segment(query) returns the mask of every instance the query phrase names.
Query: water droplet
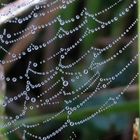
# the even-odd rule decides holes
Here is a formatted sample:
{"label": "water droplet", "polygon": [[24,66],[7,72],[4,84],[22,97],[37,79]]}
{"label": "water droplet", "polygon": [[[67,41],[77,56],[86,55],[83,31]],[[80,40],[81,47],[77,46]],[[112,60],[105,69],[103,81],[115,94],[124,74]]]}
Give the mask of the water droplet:
{"label": "water droplet", "polygon": [[106,88],[106,84],[103,84],[103,88]]}
{"label": "water droplet", "polygon": [[33,66],[36,67],[37,67],[37,63],[33,63]]}
{"label": "water droplet", "polygon": [[64,81],[63,84],[65,87],[68,86],[69,82],[68,84],[68,81]]}
{"label": "water droplet", "polygon": [[36,102],[36,98],[31,98],[31,102],[34,103]]}
{"label": "water droplet", "polygon": [[11,38],[11,35],[9,34],[7,34],[7,38]]}
{"label": "water droplet", "polygon": [[84,74],[88,74],[88,70],[86,68],[84,71]]}

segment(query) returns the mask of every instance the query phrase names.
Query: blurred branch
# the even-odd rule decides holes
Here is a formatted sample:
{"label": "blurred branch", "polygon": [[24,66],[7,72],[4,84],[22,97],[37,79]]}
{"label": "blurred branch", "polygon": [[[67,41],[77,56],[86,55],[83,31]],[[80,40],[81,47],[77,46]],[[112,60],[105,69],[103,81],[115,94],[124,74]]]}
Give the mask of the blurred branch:
{"label": "blurred branch", "polygon": [[[19,55],[22,51],[26,50],[26,49],[30,43],[34,41],[36,38],[38,34],[42,29],[38,29],[35,34],[30,34],[28,37],[24,38],[13,45],[9,51],[12,54],[13,53],[17,55],[18,57],[18,53]],[[33,20],[29,23],[27,28],[33,25],[40,25],[45,24],[51,20],[57,13],[59,9],[57,10],[55,10],[55,11],[45,15],[45,16],[38,18],[31,19]],[[14,62],[13,63],[9,63],[4,65],[4,69],[6,73],[9,71],[12,66],[13,66]],[[11,56],[10,55],[6,55],[4,59],[6,61],[10,60],[11,58]],[[30,30],[29,30],[23,33],[25,34],[21,35],[23,36],[30,33],[32,31]],[[44,9],[47,10],[44,12],[48,11],[48,9]]]}
{"label": "blurred branch", "polygon": [[[125,96],[130,97],[131,101],[133,97],[135,99],[138,95],[138,85],[132,85],[128,87],[127,91],[124,92],[128,94],[125,94]],[[126,86],[124,86],[120,87],[112,88],[100,90],[98,95],[107,94],[108,95],[114,93],[121,93]],[[84,98],[91,94],[91,92],[89,92],[85,94],[81,97]]]}
{"label": "blurred branch", "polygon": [[139,133],[140,127],[140,118],[136,118],[135,121],[135,123],[133,125],[133,140],[139,140],[140,136],[140,131]]}
{"label": "blurred branch", "polygon": [[[94,44],[97,46],[101,47],[99,48],[105,48],[103,47],[109,44],[115,40],[115,38],[111,37],[101,37],[99,38],[98,38]],[[117,43],[120,44],[125,44],[129,42],[132,38],[133,37],[122,37],[124,38]],[[135,41],[133,44],[136,46]]]}
{"label": "blurred branch", "polygon": [[[121,93],[119,92],[123,91],[123,89],[127,86],[123,87],[122,85],[122,87],[112,88],[103,90],[104,92],[108,92],[115,93],[113,92],[117,93]],[[138,93],[138,85],[133,85],[129,86],[126,92],[126,93],[130,94],[129,93]],[[102,91],[101,90],[101,92],[102,92]],[[137,94],[137,95],[138,95],[139,94]]]}
{"label": "blurred branch", "polygon": [[45,2],[45,0],[19,0],[14,2],[13,2],[4,7],[5,8],[0,9],[0,25],[4,24],[5,22],[15,17],[20,15],[29,9],[37,4],[40,4]]}

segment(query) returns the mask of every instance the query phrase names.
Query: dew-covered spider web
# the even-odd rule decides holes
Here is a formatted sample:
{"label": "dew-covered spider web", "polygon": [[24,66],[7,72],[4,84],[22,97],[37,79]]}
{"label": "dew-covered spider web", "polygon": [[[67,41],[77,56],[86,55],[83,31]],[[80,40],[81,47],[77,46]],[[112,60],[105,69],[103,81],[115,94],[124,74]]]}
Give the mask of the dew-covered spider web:
{"label": "dew-covered spider web", "polygon": [[[80,127],[101,115],[109,110],[120,102],[130,86],[137,82],[138,75],[137,64],[139,53],[137,50],[137,43],[138,35],[136,30],[138,21],[137,16],[131,14],[136,10],[137,4],[137,0],[130,0],[124,4],[125,0],[103,1],[104,5],[103,9],[98,9],[95,13],[96,5],[91,8],[85,2],[93,0],[80,0],[29,0],[24,3],[17,5],[11,3],[9,9],[0,13],[0,22],[3,22],[0,31],[0,63],[5,69],[5,75],[1,72],[0,79],[6,81],[8,91],[12,91],[1,97],[0,105],[2,110],[5,110],[5,115],[1,114],[0,118],[3,122],[0,126],[0,134],[2,138],[6,136],[13,136],[14,132],[23,140],[30,139],[36,139],[40,140],[57,139],[60,134],[62,137],[66,130],[70,130],[69,136],[67,136],[67,140],[73,140],[78,138],[77,133],[71,129],[75,127]],[[104,96],[102,92],[110,88],[114,88],[116,84],[123,87],[117,94],[106,96],[103,101],[96,97]],[[16,12],[21,10],[30,7],[25,14],[17,15]],[[10,3],[1,3],[1,8],[7,7]],[[95,110],[87,110],[88,106],[98,108]],[[127,20],[132,19],[123,25],[120,23],[124,20]],[[111,34],[112,38],[105,38],[106,34]],[[71,8],[78,4],[78,9]],[[114,26],[114,31],[109,31]]]}

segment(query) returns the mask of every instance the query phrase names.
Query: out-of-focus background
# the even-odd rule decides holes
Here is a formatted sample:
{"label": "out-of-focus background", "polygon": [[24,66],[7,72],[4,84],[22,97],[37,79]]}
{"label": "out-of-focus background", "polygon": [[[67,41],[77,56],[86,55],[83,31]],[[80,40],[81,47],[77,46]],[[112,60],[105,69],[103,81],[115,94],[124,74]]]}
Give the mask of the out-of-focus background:
{"label": "out-of-focus background", "polygon": [[[68,140],[72,139],[79,140],[132,140],[133,130],[133,124],[139,112],[138,103],[138,80],[137,79],[132,83],[114,106],[101,113],[92,119],[81,125],[66,128],[59,134],[52,138],[52,140]],[[31,32],[30,26],[35,25],[40,25],[48,23],[60,15],[62,19],[70,19],[81,13],[86,7],[89,13],[93,14],[98,13],[104,9],[108,9],[97,16],[97,20],[106,22],[112,19],[128,7],[134,2],[131,0],[113,0],[109,1],[99,0],[76,0],[70,4],[65,8],[55,10],[43,16],[38,17],[34,14],[27,20],[22,23],[14,18],[10,19],[19,23],[4,23],[1,15],[0,19],[0,34],[2,35],[6,28],[6,32],[3,39],[8,41],[7,34],[12,34],[11,39],[19,38]],[[57,66],[59,62],[60,55],[49,61],[46,60],[61,49],[59,48],[67,48],[71,46],[82,36],[83,36],[87,28],[92,29],[100,26],[100,23],[90,18],[87,18],[88,22],[79,30],[62,38],[61,37],[57,39],[48,46],[37,51],[33,51],[20,59],[11,63],[1,64],[0,67],[0,72],[5,74],[5,77],[19,77],[25,74],[30,60],[31,61],[40,64],[33,70],[40,72],[45,72]],[[98,48],[95,53],[112,42],[122,34],[137,18],[137,5],[133,5],[135,6],[123,17],[116,22],[112,23],[108,26],[88,36],[74,49],[68,54],[63,64],[69,64],[74,62],[86,52],[92,46]],[[138,62],[137,59],[134,63],[108,86],[96,94],[80,109],[72,116],[72,120],[81,120],[88,117],[99,109],[99,108],[107,99],[115,97],[122,92],[136,74],[138,71]],[[19,54],[26,50],[31,43],[39,46],[55,36],[60,28],[60,23],[56,23],[46,28],[42,28],[26,37],[18,40],[12,43],[4,43],[0,40],[0,46],[3,46],[0,50],[0,60],[8,61],[12,59],[9,54],[10,53]],[[54,105],[48,105],[33,110],[29,109],[27,110],[26,115],[14,123],[10,128],[6,127],[6,131],[10,132],[16,128],[16,123],[20,125],[24,123],[31,124],[41,123],[43,121],[63,109],[66,105],[64,101],[66,97],[61,96],[53,101],[60,102]],[[111,77],[122,70],[129,61],[137,55],[138,49],[137,38],[126,50],[110,62],[104,64],[104,65],[98,68],[102,78],[106,78]],[[24,91],[28,79],[25,77],[22,79],[18,78],[18,82],[8,81],[8,79],[2,79],[0,88],[1,100],[3,100],[5,96],[9,98],[13,97]],[[113,56],[115,54],[129,42],[137,33],[137,22],[132,29],[110,49],[98,56],[96,62],[102,62]],[[53,132],[61,126],[66,119],[66,115],[65,113],[45,125],[41,125],[32,128],[28,128],[29,132],[43,137]],[[1,115],[12,116],[13,118],[20,113],[24,106],[24,98],[21,98],[9,104],[4,108],[1,107]],[[43,86],[29,91],[29,96],[35,98],[50,87],[65,74],[59,73],[55,78]],[[74,71],[74,72],[81,71],[89,66],[93,58],[94,53],[91,53],[83,59],[71,69],[68,68],[69,72]],[[68,92],[78,89],[78,87],[90,79],[96,72],[94,69],[81,79],[76,81],[67,88]],[[13,6],[8,3],[16,2],[13,4],[25,3],[29,1],[18,0],[16,1],[6,0],[0,0],[1,6],[0,15],[11,7]],[[10,140],[19,140],[23,139],[23,129],[22,127],[9,134],[6,134],[6,138]],[[68,31],[78,26],[84,21],[84,17],[81,17],[73,22],[63,25],[63,28]],[[49,76],[43,76],[30,73],[30,80],[33,85],[43,81]],[[31,13],[35,6],[33,5],[16,14],[18,19],[23,19]],[[95,89],[97,85],[88,88],[90,89],[71,105],[73,106],[78,104],[89,96]],[[60,84],[46,94],[39,100],[43,100],[56,94],[60,91],[61,86]],[[47,4],[42,3],[38,6],[46,5],[46,8],[38,9],[35,13],[46,13],[51,9]],[[51,8],[64,4],[63,1],[59,0]],[[26,140],[36,139],[29,136],[26,136]],[[32,105],[34,107],[31,102],[28,102],[27,107],[28,108]],[[1,119],[1,123],[7,123],[7,120]],[[69,79],[72,78],[76,78],[73,76],[65,76]],[[67,99],[71,99],[75,96],[69,97],[68,95]],[[114,4],[113,8],[109,8],[108,7]],[[65,32],[59,31],[60,35]],[[18,32],[15,37],[13,33]],[[47,2],[52,4],[51,0]],[[24,30],[24,33],[19,31]],[[41,101],[37,101],[38,104]]]}

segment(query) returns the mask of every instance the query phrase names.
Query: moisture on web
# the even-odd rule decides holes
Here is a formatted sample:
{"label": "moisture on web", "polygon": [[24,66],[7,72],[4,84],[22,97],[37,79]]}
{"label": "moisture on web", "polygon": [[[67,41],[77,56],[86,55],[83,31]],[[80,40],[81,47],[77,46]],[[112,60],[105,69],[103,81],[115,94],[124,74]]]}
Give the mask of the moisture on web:
{"label": "moisture on web", "polygon": [[[73,140],[78,138],[77,133],[72,130],[72,128],[83,125],[96,118],[119,103],[130,86],[136,83],[139,74],[137,70],[137,60],[139,56],[139,52],[133,52],[133,55],[129,54],[132,50],[136,49],[136,43],[138,36],[135,30],[139,19],[130,15],[137,5],[137,1],[135,0],[127,2],[127,5],[123,6],[124,0],[119,0],[108,3],[104,9],[99,9],[95,12],[86,5],[86,2],[77,0],[46,0],[41,1],[37,0],[30,0],[18,5],[11,3],[8,9],[9,4],[1,3],[1,8],[7,7],[8,11],[0,12],[0,22],[2,27],[0,31],[0,53],[1,55],[0,64],[4,67],[6,75],[1,73],[0,80],[6,80],[8,90],[13,92],[2,97],[0,107],[8,113],[2,114],[0,117],[3,122],[0,126],[0,137],[12,135],[14,133],[18,133],[23,140],[30,139],[37,139],[42,140],[53,139],[57,139],[57,136],[65,134],[65,130],[71,130],[66,140]],[[116,94],[107,96],[103,101],[96,97],[102,96],[102,92],[112,87],[117,83],[120,86],[124,85],[120,82],[121,77],[126,77],[125,86]],[[113,37],[113,39],[105,41],[100,41],[100,37],[104,37],[109,32]],[[131,16],[132,20],[124,27],[119,24],[122,20],[129,18]],[[116,34],[111,33],[110,28],[116,25],[119,26]],[[88,106],[93,107],[97,106],[96,110],[90,111],[86,110]],[[82,6],[76,11],[71,8],[78,4]],[[18,15],[17,13],[27,10],[23,16]],[[116,10],[117,7],[121,7],[119,11]],[[9,28],[17,28],[18,29],[13,30]],[[127,59],[122,59],[125,55]],[[49,127],[53,124],[53,128]],[[12,72],[9,74],[9,70]]]}

